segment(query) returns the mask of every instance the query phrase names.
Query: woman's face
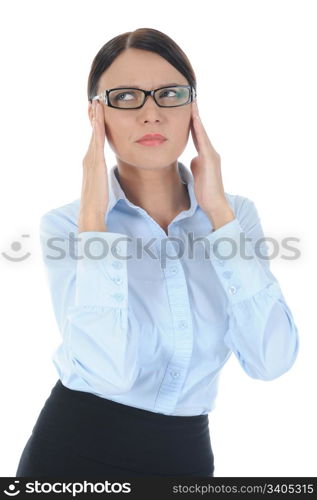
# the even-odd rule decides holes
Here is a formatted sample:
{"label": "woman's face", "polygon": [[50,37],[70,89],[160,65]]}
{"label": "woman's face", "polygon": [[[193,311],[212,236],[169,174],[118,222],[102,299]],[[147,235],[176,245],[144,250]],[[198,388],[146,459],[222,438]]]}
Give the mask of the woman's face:
{"label": "woman's face", "polygon": [[[104,114],[106,136],[112,150],[121,161],[135,166],[147,168],[165,167],[175,161],[182,153],[186,146],[190,130],[191,112],[192,104],[171,108],[163,108],[158,106],[150,95],[142,108],[128,110],[114,109],[102,103]],[[173,65],[157,54],[139,49],[129,48],[118,56],[102,75],[99,81],[98,94],[107,89],[124,86],[129,87],[139,87],[145,90],[150,90],[174,83],[188,85],[188,81]],[[152,147],[142,145],[136,142],[141,137],[148,133],[160,133],[168,139],[160,145]]]}

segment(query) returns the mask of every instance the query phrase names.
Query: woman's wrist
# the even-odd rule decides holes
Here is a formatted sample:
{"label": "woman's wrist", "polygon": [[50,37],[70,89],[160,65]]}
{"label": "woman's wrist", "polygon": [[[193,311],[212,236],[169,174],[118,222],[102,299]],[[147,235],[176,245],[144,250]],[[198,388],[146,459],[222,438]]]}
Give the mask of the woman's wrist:
{"label": "woman's wrist", "polygon": [[218,208],[211,211],[206,212],[206,214],[211,222],[214,231],[229,222],[235,219],[235,214],[231,208],[228,204],[224,204],[224,205]]}
{"label": "woman's wrist", "polygon": [[102,231],[106,232],[107,230],[107,226],[105,222],[105,216],[101,214],[83,214],[79,216],[78,221],[78,232],[89,231]]}

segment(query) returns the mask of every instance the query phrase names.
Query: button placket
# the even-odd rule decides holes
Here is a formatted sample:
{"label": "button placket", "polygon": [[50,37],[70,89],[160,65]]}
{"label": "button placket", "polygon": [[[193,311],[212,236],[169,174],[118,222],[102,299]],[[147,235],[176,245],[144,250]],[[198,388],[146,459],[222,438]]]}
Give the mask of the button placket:
{"label": "button placket", "polygon": [[[166,289],[170,306],[171,315],[173,322],[173,327],[169,335],[169,339],[174,348],[172,359],[167,362],[168,366],[158,392],[154,408],[160,412],[172,412],[176,405],[179,398],[185,375],[189,366],[193,348],[193,335],[189,312],[190,307],[187,284],[181,261],[172,251],[169,250],[167,264],[163,270],[166,283]],[[170,261],[173,255],[174,262]]]}

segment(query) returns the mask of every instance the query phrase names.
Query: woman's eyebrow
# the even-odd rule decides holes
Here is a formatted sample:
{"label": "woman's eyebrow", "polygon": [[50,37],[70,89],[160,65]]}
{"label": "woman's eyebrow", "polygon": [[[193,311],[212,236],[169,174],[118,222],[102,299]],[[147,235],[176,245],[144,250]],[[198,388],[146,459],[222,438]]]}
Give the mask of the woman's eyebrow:
{"label": "woman's eyebrow", "polygon": [[[140,86],[136,85],[128,84],[130,85],[118,85],[115,87],[112,88],[141,88]],[[167,87],[177,85],[182,85],[184,84],[176,83],[168,83],[166,84],[160,84],[156,87],[154,88]]]}

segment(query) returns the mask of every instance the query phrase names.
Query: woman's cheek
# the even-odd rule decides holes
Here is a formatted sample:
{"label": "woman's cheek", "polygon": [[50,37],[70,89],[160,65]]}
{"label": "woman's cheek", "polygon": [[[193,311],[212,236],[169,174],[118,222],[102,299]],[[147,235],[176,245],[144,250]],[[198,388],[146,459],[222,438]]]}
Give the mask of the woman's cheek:
{"label": "woman's cheek", "polygon": [[118,129],[114,127],[110,127],[109,125],[105,127],[106,136],[110,146],[113,151],[116,152],[121,151],[124,146],[124,137],[125,137],[124,133],[118,131]]}
{"label": "woman's cheek", "polygon": [[178,144],[182,147],[186,147],[185,146],[188,141],[189,134],[190,130],[188,128],[185,128],[181,129],[178,135],[177,139]]}

